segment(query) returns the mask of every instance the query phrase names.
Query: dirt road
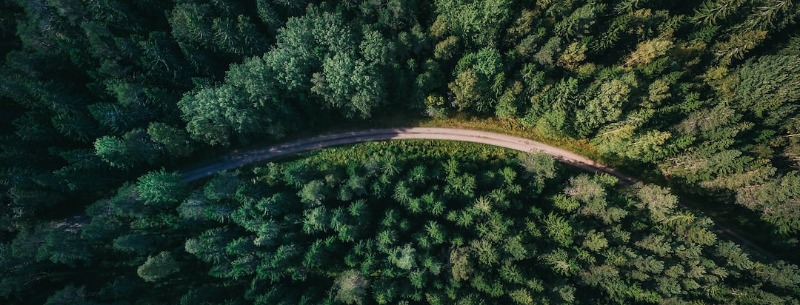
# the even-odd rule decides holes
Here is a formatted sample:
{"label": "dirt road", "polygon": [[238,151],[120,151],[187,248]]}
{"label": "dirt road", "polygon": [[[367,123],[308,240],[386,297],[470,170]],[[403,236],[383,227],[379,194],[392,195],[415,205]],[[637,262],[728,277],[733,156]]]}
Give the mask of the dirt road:
{"label": "dirt road", "polygon": [[592,172],[604,172],[618,177],[622,184],[632,184],[637,181],[633,178],[578,154],[542,143],[522,138],[496,133],[474,130],[443,128],[413,127],[415,128],[374,129],[332,134],[308,138],[244,152],[231,153],[203,166],[189,170],[184,172],[184,182],[190,182],[210,176],[218,172],[236,168],[257,162],[266,161],[302,152],[326,147],[372,141],[409,139],[447,140],[469,142],[491,145],[526,152],[538,152],[550,155],[562,162]]}

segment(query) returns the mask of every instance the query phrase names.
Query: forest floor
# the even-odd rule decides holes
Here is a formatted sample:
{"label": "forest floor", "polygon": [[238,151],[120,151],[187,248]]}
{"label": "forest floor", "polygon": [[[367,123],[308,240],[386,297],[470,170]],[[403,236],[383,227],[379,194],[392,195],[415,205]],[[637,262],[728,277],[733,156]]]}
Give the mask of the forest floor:
{"label": "forest floor", "polygon": [[[184,182],[192,182],[215,174],[220,172],[237,168],[258,162],[273,160],[307,151],[328,147],[365,142],[408,139],[441,140],[469,142],[497,146],[523,152],[538,152],[552,156],[561,162],[590,172],[610,174],[618,178],[621,184],[630,185],[639,181],[615,169],[602,164],[592,159],[568,150],[549,145],[544,143],[521,137],[492,132],[460,128],[414,127],[404,128],[369,129],[334,133],[318,136],[308,137],[296,140],[264,147],[231,152],[204,165],[194,167],[183,171]],[[750,249],[770,259],[776,259],[775,255],[740,234],[735,230],[717,221],[713,229],[717,234],[742,246]],[[681,208],[689,208],[685,205],[681,204]]]}

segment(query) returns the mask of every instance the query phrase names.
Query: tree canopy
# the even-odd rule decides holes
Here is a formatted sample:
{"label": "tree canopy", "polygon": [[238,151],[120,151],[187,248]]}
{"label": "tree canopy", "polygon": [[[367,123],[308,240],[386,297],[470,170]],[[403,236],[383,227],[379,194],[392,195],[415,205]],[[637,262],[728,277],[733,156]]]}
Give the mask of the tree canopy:
{"label": "tree canopy", "polygon": [[[777,256],[791,259],[800,247],[798,201],[800,158],[800,27],[796,26],[800,6],[786,0],[710,0],[682,3],[671,1],[356,0],[146,1],[0,0],[0,296],[2,304],[114,303],[148,296],[142,303],[189,304],[218,303],[304,304],[333,303],[585,303],[595,299],[608,303],[796,303],[796,265],[759,258],[716,237],[705,214],[684,212],[673,193],[721,223],[725,221]],[[250,168],[186,186],[179,171],[232,150],[335,129],[428,121],[436,123],[479,119],[505,131],[574,148],[650,183],[619,190],[608,177],[565,174],[552,159],[535,155],[504,155],[504,166],[465,156],[450,159],[419,151],[370,156],[346,165],[333,162],[354,156],[328,157],[331,165],[291,162]]]}

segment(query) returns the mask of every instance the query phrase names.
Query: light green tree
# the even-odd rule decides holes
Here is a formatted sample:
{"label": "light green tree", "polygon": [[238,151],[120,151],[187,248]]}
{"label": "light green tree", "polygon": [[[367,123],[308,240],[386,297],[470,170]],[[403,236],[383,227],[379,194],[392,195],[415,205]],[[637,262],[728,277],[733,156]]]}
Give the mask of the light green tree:
{"label": "light green tree", "polygon": [[348,270],[338,275],[334,283],[333,289],[336,291],[335,298],[336,301],[348,304],[362,304],[364,300],[364,296],[367,291],[368,285],[367,279],[357,270]]}
{"label": "light green tree", "polygon": [[187,185],[181,181],[181,175],[176,172],[167,172],[163,170],[151,172],[139,178],[136,188],[139,198],[147,204],[176,204],[186,196],[187,192]]}
{"label": "light green tree", "polygon": [[137,268],[137,274],[143,279],[148,282],[159,282],[164,280],[173,274],[178,272],[180,268],[170,252],[166,251],[163,251],[155,256],[149,256],[145,263]]}

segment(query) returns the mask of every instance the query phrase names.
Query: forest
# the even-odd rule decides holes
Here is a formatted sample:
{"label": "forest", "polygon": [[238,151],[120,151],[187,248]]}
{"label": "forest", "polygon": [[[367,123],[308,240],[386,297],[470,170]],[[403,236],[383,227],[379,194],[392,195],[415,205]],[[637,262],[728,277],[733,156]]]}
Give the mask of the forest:
{"label": "forest", "polygon": [[[790,0],[535,0],[362,0],[325,1],[301,0],[136,0],[0,0],[0,304],[533,304],[800,304],[800,126],[800,7]],[[540,140],[582,142],[602,161],[646,182],[622,187],[613,177],[580,172],[541,156],[472,145],[422,142],[372,143],[322,151],[224,173],[198,183],[183,183],[180,170],[230,151],[351,126],[376,126],[398,118],[408,123],[445,118],[490,119]],[[712,232],[714,222],[734,223],[775,256],[747,249]],[[703,211],[684,210],[685,203]]]}

